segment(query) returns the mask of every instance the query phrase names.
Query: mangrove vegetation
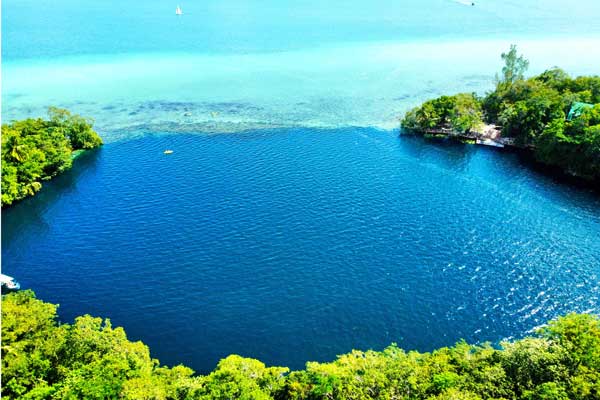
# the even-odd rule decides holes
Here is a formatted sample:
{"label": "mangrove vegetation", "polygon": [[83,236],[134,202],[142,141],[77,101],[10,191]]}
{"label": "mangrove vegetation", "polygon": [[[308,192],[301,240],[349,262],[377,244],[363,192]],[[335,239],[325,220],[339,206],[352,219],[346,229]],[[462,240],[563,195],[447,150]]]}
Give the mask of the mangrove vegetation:
{"label": "mangrove vegetation", "polygon": [[304,370],[290,372],[286,367],[266,367],[261,361],[233,355],[221,360],[214,371],[206,375],[197,375],[186,366],[165,367],[151,357],[148,347],[142,343],[129,341],[123,328],[113,327],[109,320],[88,316],[77,317],[73,324],[57,323],[57,306],[37,299],[31,290],[4,295],[2,299],[2,399],[278,399],[442,399],[473,400],[477,399],[582,400],[600,399],[600,318],[589,314],[570,314],[552,321],[536,331],[534,336],[511,342],[503,342],[498,348],[488,344],[472,345],[462,342],[427,353],[405,351],[394,344],[382,351],[353,351],[327,363],[309,362]]}
{"label": "mangrove vegetation", "polygon": [[558,167],[566,173],[592,181],[600,181],[600,76],[582,76],[574,78],[559,68],[552,68],[538,75],[526,79],[524,75],[530,63],[522,56],[518,54],[515,46],[511,46],[510,52],[502,54],[504,64],[501,75],[497,76],[495,89],[483,97],[465,93],[429,100],[406,113],[402,121],[403,130],[420,133],[439,132],[465,133],[480,132],[485,123],[497,127],[503,138],[510,138],[512,144],[532,152],[536,160],[550,166]]}
{"label": "mangrove vegetation", "polygon": [[74,152],[95,148],[103,144],[98,134],[93,129],[91,120],[71,113],[67,110],[51,107],[48,112],[48,119],[39,118],[16,121],[2,125],[2,149],[1,153],[2,163],[1,200],[2,206],[9,205],[28,196],[32,196],[42,188],[42,181],[47,180],[68,169],[72,166],[72,160]]}

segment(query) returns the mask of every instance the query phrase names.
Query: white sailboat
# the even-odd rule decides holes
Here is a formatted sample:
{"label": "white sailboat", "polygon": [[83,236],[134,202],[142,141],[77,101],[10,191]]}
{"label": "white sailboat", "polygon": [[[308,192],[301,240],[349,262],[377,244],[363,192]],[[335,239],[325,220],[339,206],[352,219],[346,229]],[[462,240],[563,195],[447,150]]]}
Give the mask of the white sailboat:
{"label": "white sailboat", "polygon": [[181,15],[183,14],[182,10],[179,5],[177,5],[175,13],[177,14],[175,15]]}

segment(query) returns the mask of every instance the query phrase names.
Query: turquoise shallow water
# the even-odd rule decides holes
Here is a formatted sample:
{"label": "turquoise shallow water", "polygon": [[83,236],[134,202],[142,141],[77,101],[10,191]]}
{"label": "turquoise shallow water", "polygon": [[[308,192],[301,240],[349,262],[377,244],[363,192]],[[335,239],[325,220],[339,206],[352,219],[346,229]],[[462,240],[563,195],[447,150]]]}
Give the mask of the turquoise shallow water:
{"label": "turquoise shallow water", "polygon": [[43,115],[46,106],[57,105],[93,117],[107,145],[78,159],[73,170],[51,182],[35,197],[2,212],[2,269],[49,301],[60,303],[65,321],[84,313],[105,316],[151,346],[153,355],[170,364],[183,362],[203,372],[213,368],[218,359],[234,352],[299,369],[307,359],[328,360],[353,348],[381,348],[390,343],[426,350],[462,339],[481,341],[521,336],[553,316],[570,311],[599,311],[600,204],[597,196],[537,174],[512,155],[469,146],[427,144],[417,139],[397,136],[398,117],[408,108],[438,94],[461,91],[484,92],[492,87],[500,53],[516,42],[531,61],[531,74],[557,64],[574,74],[598,73],[600,8],[591,0],[570,8],[558,1],[478,1],[475,7],[444,0],[390,2],[236,1],[180,2],[185,14],[177,19],[173,5],[153,0],[141,3],[106,1],[83,5],[70,1],[2,1],[2,120]]}
{"label": "turquoise shallow water", "polygon": [[[180,1],[148,0],[144,2],[113,0],[84,4],[75,0],[9,0],[2,3],[3,26],[2,53],[5,59],[35,58],[45,60],[57,57],[101,54],[162,52],[166,51],[204,53],[248,53],[282,51],[318,46],[329,43],[390,40],[413,41],[417,39],[463,38],[536,36],[547,38],[553,35],[586,36],[600,33],[597,22],[598,10],[596,0],[579,0],[576,7],[559,0],[478,0],[475,7],[465,6],[462,0],[342,1],[291,0],[284,2],[273,0],[230,0]],[[181,4],[185,15],[181,18],[174,18],[175,4]]]}
{"label": "turquoise shallow water", "polygon": [[250,128],[303,126],[320,127],[357,126],[397,127],[398,117],[409,108],[440,93],[463,91],[484,92],[493,87],[494,75],[499,69],[499,54],[515,42],[531,61],[532,74],[557,64],[574,74],[595,73],[600,61],[600,29],[597,23],[600,12],[593,0],[581,1],[578,7],[566,7],[563,1],[479,1],[475,7],[451,0],[351,2],[277,1],[224,1],[180,2],[185,14],[180,17],[174,15],[175,5],[156,0],[141,3],[110,0],[83,7],[73,0],[47,1],[3,1],[3,66],[2,115],[5,120],[43,114],[48,105],[58,105],[95,118],[108,140],[126,138],[141,130],[231,132]]}
{"label": "turquoise shallow water", "polygon": [[[142,130],[203,132],[228,132],[254,128],[304,126],[319,127],[360,126],[397,127],[400,114],[424,100],[443,93],[474,91],[482,94],[493,87],[494,74],[499,64],[499,54],[510,46],[511,40],[496,39],[451,41],[439,41],[342,43],[286,52],[242,54],[220,54],[170,53],[66,58],[46,62],[18,61],[6,63],[3,70],[4,119],[43,114],[48,104],[56,104],[95,118],[99,129],[108,141],[128,138]],[[522,39],[518,42],[531,61],[532,72],[539,72],[557,62],[572,74],[592,74],[600,63],[600,52],[590,52],[600,41],[593,38],[558,38],[550,40]]]}

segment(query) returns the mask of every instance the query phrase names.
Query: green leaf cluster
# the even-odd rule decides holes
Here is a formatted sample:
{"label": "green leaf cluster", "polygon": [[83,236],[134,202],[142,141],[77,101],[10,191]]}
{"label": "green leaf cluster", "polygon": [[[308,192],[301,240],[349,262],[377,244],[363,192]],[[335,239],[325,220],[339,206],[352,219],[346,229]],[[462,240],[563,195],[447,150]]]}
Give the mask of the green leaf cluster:
{"label": "green leaf cluster", "polygon": [[406,113],[402,121],[402,127],[406,129],[423,132],[434,130],[447,130],[460,133],[464,133],[478,130],[482,128],[483,124],[483,115],[481,102],[475,94],[465,93],[461,93],[453,96],[444,96],[428,101]]}
{"label": "green leaf cluster", "polygon": [[329,363],[308,362],[304,370],[290,372],[287,368],[267,367],[260,361],[233,355],[221,360],[214,371],[204,376],[194,375],[192,370],[183,366],[165,367],[151,357],[148,348],[142,342],[130,342],[122,328],[113,328],[109,321],[87,315],[77,318],[73,324],[57,323],[57,306],[37,299],[30,290],[2,296],[2,397],[8,399],[240,399],[248,400],[327,399],[419,399],[474,400],[478,399],[575,400],[600,399],[600,318],[589,314],[570,314],[552,321],[533,336],[512,342],[503,342],[499,349],[488,344],[472,345],[462,342],[427,353],[407,352],[393,345],[382,351],[352,351]]}
{"label": "green leaf cluster", "polygon": [[502,53],[500,58],[504,61],[504,65],[502,69],[502,80],[498,79],[500,84],[505,85],[509,85],[524,78],[524,75],[529,66],[529,61],[517,53],[517,48],[515,44],[511,45],[508,53]]}
{"label": "green leaf cluster", "polygon": [[72,164],[72,152],[76,150],[83,150],[97,147],[102,144],[102,140],[92,128],[92,121],[59,108],[49,108],[49,119],[27,119],[2,125],[2,179],[1,183],[2,193],[1,200],[2,206],[9,205],[28,196],[32,196],[42,188],[42,182],[70,168]]}

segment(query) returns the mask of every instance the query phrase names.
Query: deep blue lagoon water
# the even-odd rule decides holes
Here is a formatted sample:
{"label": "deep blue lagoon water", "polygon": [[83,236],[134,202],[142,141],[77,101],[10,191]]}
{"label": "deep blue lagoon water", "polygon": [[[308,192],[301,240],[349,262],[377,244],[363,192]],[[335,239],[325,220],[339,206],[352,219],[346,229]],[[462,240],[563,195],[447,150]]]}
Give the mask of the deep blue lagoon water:
{"label": "deep blue lagoon water", "polygon": [[40,194],[2,212],[2,269],[45,300],[59,304],[64,322],[85,313],[107,317],[126,330],[132,339],[143,340],[164,364],[184,363],[204,373],[231,352],[298,369],[308,360],[329,360],[352,349],[380,349],[393,342],[407,348],[429,350],[464,338],[470,341],[493,341],[522,336],[548,319],[570,311],[600,312],[600,200],[597,195],[538,174],[514,155],[471,146],[429,143],[397,134],[398,117],[409,108],[435,95],[462,91],[483,93],[492,88],[501,52],[515,42],[531,61],[531,74],[557,64],[573,74],[597,74],[600,63],[600,8],[595,0],[581,0],[575,8],[557,0],[504,1],[480,0],[474,8],[452,0],[337,2],[254,0],[179,1],[185,15],[174,17],[175,3],[155,0],[143,1],[6,0],[2,2],[2,120],[40,116],[53,104],[93,118],[107,145],[80,157],[69,172],[45,184]]}
{"label": "deep blue lagoon water", "polygon": [[[427,350],[465,338],[471,341],[494,341],[522,334],[565,311],[600,311],[600,200],[596,195],[551,180],[528,169],[512,155],[463,145],[434,146],[416,138],[398,137],[397,132],[360,128],[320,130],[302,128],[213,135],[174,135],[150,134],[138,139],[109,144],[96,153],[79,158],[72,171],[56,179],[38,195],[3,213],[2,257],[5,270],[46,300],[59,303],[62,319],[70,320],[83,312],[110,317],[115,324],[124,326],[132,338],[145,340],[156,357],[169,364],[182,362],[202,371],[210,370],[221,358],[233,352],[300,369],[307,360],[327,360],[354,348],[382,348],[394,341],[407,348]],[[171,156],[162,154],[166,147],[175,151]]]}

